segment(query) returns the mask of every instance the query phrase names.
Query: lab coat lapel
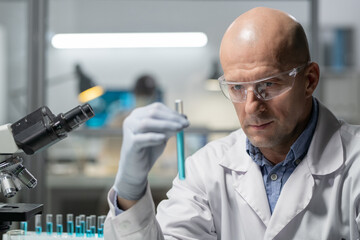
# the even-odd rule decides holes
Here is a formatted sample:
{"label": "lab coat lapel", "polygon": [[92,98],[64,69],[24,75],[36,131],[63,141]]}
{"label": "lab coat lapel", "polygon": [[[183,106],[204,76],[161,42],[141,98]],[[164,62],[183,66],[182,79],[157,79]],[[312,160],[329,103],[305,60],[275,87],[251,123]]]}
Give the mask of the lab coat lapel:
{"label": "lab coat lapel", "polygon": [[316,189],[315,181],[313,176],[317,176],[331,174],[342,166],[344,162],[342,143],[340,133],[339,131],[340,125],[335,116],[327,109],[323,105],[319,104],[319,116],[317,126],[307,155],[296,168],[283,187],[270,221],[264,239],[272,239],[294,218],[307,207],[311,200]]}
{"label": "lab coat lapel", "polygon": [[251,163],[249,167],[248,171],[242,174],[238,174],[233,178],[237,178],[235,189],[253,210],[263,222],[265,226],[269,226],[268,225],[271,215],[269,205],[265,189],[261,172],[258,165],[255,163]]}
{"label": "lab coat lapel", "polygon": [[343,144],[341,138],[340,132],[339,130],[341,126],[339,122],[333,114],[326,108],[321,104],[319,104],[319,117],[316,131],[315,132],[308,153],[307,162],[310,170],[313,175],[326,175],[331,173],[335,171],[341,167],[344,163],[344,155]]}
{"label": "lab coat lapel", "polygon": [[277,202],[273,213],[266,232],[264,239],[273,239],[294,217],[306,208],[310,201],[313,195],[315,182],[306,161],[303,160],[300,164],[294,171],[289,178],[281,191],[281,193]]}
{"label": "lab coat lapel", "polygon": [[229,169],[232,170],[232,175],[234,182],[233,187],[234,185],[235,190],[242,198],[249,205],[262,221],[266,227],[267,226],[271,216],[270,210],[265,189],[261,172],[259,167],[250,157],[246,152],[246,139],[244,134],[239,136],[239,140],[232,146],[221,161],[220,165]]}

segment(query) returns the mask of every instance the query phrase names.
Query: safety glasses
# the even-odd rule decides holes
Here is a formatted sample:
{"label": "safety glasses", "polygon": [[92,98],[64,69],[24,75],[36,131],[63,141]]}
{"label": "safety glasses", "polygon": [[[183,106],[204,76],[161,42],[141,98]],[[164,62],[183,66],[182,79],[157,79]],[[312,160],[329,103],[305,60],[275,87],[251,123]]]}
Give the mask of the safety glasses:
{"label": "safety glasses", "polygon": [[296,77],[298,73],[302,71],[309,63],[303,65],[281,73],[272,76],[249,82],[236,82],[226,81],[224,75],[219,78],[220,87],[224,95],[233,102],[241,103],[246,101],[248,91],[253,91],[256,97],[262,100],[266,101],[274,98],[290,90],[293,86]]}

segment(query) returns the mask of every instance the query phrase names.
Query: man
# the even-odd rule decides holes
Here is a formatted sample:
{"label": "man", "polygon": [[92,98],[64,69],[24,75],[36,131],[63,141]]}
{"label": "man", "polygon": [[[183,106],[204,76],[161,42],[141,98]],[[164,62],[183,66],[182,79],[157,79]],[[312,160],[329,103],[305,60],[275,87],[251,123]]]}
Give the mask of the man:
{"label": "man", "polygon": [[105,239],[287,239],[359,239],[360,215],[360,154],[359,147],[360,139],[359,128],[337,120],[332,113],[312,97],[319,80],[319,66],[311,61],[304,29],[294,18],[281,11],[262,7],[250,10],[236,19],[226,31],[220,47],[220,59],[225,74],[219,80],[224,93],[232,101],[242,127],[225,138],[211,142],[186,160],[186,180],[174,180],[172,189],[168,193],[168,199],[159,204],[156,217],[146,179],[152,164],[160,154],[167,138],[188,125],[187,120],[162,105],[151,105],[133,112],[124,125],[125,138],[118,173],[114,186],[109,195],[110,210],[105,226]]}

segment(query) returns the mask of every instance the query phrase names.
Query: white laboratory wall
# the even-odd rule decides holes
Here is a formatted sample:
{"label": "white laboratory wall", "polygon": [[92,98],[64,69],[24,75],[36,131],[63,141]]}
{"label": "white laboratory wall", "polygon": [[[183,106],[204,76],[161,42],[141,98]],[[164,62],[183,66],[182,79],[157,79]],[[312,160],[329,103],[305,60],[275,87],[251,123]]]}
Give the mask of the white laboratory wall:
{"label": "white laboratory wall", "polygon": [[[27,57],[27,40],[28,42],[27,33],[27,6],[26,1],[0,1],[0,24],[5,35],[3,36],[5,55],[2,55],[4,62],[5,63],[1,66],[5,68],[2,76],[0,85],[2,86],[0,92],[5,94],[1,94],[1,99],[4,95],[6,98],[6,107],[4,112],[0,112],[1,116],[5,118],[4,121],[9,122],[16,121],[26,113],[26,87],[27,73],[26,69]],[[0,104],[4,104],[2,100]]]}
{"label": "white laboratory wall", "polygon": [[[352,28],[354,33],[353,46],[352,52],[355,56],[354,61],[354,66],[342,72],[331,72],[331,70],[326,68],[321,68],[321,76],[323,95],[322,101],[334,112],[337,117],[354,124],[360,124],[360,100],[359,96],[360,88],[360,49],[359,45],[360,33],[360,17],[359,13],[360,5],[360,1],[354,0],[345,0],[341,1],[333,0],[321,0],[319,3],[319,15],[320,29],[335,28]],[[324,32],[320,32],[320,36],[325,33]]]}
{"label": "white laboratory wall", "polygon": [[208,1],[97,1],[91,0],[81,1],[63,0],[65,1],[50,1],[49,24],[50,35],[57,33],[88,32],[158,32],[201,31],[207,33],[209,40],[208,45],[203,48],[163,49],[131,49],[89,50],[59,50],[49,47],[48,64],[48,81],[65,81],[48,89],[48,105],[57,111],[64,111],[76,104],[76,82],[72,74],[75,63],[81,63],[85,71],[92,76],[95,81],[107,88],[132,88],[135,80],[140,74],[147,73],[154,75],[165,94],[165,101],[170,107],[175,99],[180,98],[184,100],[185,111],[193,125],[205,127],[230,128],[238,128],[238,122],[231,103],[224,98],[220,92],[209,92],[204,89],[205,79],[210,75],[213,60],[218,58],[218,50],[223,33],[231,22],[241,13],[253,7],[261,5],[279,8],[289,12],[298,18],[307,27],[309,19],[308,2],[294,2],[290,4],[282,2]]}
{"label": "white laboratory wall", "polygon": [[359,12],[360,6],[360,1],[356,0],[344,0],[340,1],[336,0],[319,0],[319,19],[320,27],[353,27],[355,34],[354,44],[355,43],[354,49],[355,55],[355,70],[359,71],[360,67],[360,49],[359,45],[360,33],[360,16]]}
{"label": "white laboratory wall", "polygon": [[6,117],[7,97],[6,88],[7,90],[6,71],[6,38],[6,34],[3,26],[0,25],[0,125],[4,124],[7,120]]}
{"label": "white laboratory wall", "polygon": [[360,109],[359,105],[360,101],[360,95],[358,94],[360,90],[360,74],[355,72],[351,72],[344,74],[340,77],[335,74],[327,76],[326,81],[327,84],[324,85],[324,96],[323,100],[330,109],[340,118],[354,124],[359,124]]}

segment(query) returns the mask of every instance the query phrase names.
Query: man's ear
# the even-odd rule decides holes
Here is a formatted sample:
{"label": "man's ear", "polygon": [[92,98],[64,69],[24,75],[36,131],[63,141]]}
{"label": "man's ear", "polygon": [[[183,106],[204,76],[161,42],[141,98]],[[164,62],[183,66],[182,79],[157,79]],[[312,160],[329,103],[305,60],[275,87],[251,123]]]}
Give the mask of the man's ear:
{"label": "man's ear", "polygon": [[305,71],[305,79],[306,77],[305,84],[305,91],[306,97],[311,97],[316,88],[319,82],[320,75],[320,71],[319,66],[317,63],[313,62],[311,62],[307,67]]}

